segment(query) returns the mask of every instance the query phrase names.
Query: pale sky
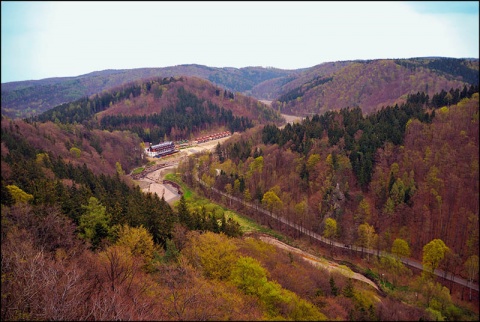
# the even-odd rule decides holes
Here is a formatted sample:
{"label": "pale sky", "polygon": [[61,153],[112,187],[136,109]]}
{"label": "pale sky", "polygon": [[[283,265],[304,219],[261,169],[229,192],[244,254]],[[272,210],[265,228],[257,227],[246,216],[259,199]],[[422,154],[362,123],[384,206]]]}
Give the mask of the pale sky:
{"label": "pale sky", "polygon": [[438,1],[350,2],[346,1],[290,2],[170,2],[166,1],[152,2],[97,2],[1,1],[1,83],[55,77],[76,76],[107,69],[126,69],[148,67],[165,67],[186,64],[198,64],[213,67],[240,67],[257,66],[291,69],[310,67],[326,62],[361,59],[404,58],[435,56],[462,58],[479,58],[479,1]]}

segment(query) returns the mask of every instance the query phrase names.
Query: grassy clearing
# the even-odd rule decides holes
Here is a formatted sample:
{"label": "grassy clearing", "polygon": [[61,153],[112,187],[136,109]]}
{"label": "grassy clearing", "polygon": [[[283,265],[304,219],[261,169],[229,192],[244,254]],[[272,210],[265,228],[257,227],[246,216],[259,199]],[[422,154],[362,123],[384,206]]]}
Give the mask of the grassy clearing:
{"label": "grassy clearing", "polygon": [[188,202],[193,197],[194,193],[180,178],[179,176],[178,176],[174,173],[167,173],[164,178],[167,180],[173,181],[181,186],[183,193],[184,197]]}
{"label": "grassy clearing", "polygon": [[132,174],[137,174],[142,172],[142,170],[143,172],[145,168],[144,167],[140,167],[135,169],[132,171]]}

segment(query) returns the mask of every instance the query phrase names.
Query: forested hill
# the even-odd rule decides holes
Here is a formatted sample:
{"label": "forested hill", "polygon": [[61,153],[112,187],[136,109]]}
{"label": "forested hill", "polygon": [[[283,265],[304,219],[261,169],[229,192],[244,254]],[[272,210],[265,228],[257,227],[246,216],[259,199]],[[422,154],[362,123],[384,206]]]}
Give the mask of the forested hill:
{"label": "forested hill", "polygon": [[74,77],[51,78],[39,80],[2,83],[1,94],[1,113],[10,117],[24,117],[37,115],[55,106],[73,101],[88,96],[137,80],[159,77],[194,76],[209,80],[219,86],[230,91],[247,93],[256,85],[269,79],[287,76],[298,71],[292,70],[284,70],[273,68],[251,67],[239,68],[219,68],[193,64],[160,68],[146,68],[119,70],[104,70]]}
{"label": "forested hill", "polygon": [[427,58],[416,58],[414,59],[388,59],[321,64],[305,71],[297,78],[281,86],[276,99],[272,106],[284,113],[302,115],[321,114],[330,110],[338,110],[349,107],[360,107],[363,112],[369,113],[385,106],[405,103],[407,95],[424,92],[431,97],[437,92],[454,90],[464,86],[479,85],[479,59]]}
{"label": "forested hill", "polygon": [[167,137],[171,140],[180,140],[189,139],[200,134],[227,130],[231,132],[243,131],[256,125],[271,122],[277,123],[282,121],[281,116],[268,106],[253,98],[231,92],[216,86],[204,79],[193,77],[184,77],[172,78],[157,78],[129,83],[90,97],[80,99],[71,103],[66,103],[49,110],[32,119],[41,122],[49,121],[66,124],[78,123],[104,130],[129,130],[135,133],[146,142],[158,142]]}
{"label": "forested hill", "polygon": [[2,92],[1,108],[2,114],[13,118],[37,115],[60,104],[70,102],[133,81],[155,77],[194,76],[209,80],[216,85],[234,93],[239,92],[259,99],[276,100],[273,106],[286,113],[296,114],[317,113],[348,107],[360,106],[364,112],[370,112],[384,106],[404,102],[407,95],[425,91],[430,96],[443,90],[447,91],[468,85],[478,85],[479,59],[463,59],[436,57],[428,58],[363,60],[328,62],[308,68],[291,70],[257,67],[233,68],[226,67],[220,68],[191,64],[160,68],[144,68],[125,70],[105,70],[75,77],[53,78],[34,81],[11,82],[2,84]]}
{"label": "forested hill", "polygon": [[[422,261],[423,246],[433,239],[442,239],[452,252],[452,257],[442,263],[447,271],[466,274],[458,265],[474,255],[478,255],[479,159],[478,86],[474,92],[465,92],[465,96],[449,106],[437,107],[421,101],[417,96],[410,96],[406,104],[391,106],[364,116],[359,108],[332,111],[305,119],[302,123],[288,124],[282,129],[270,125],[230,140],[216,150],[219,162],[215,158],[197,175],[221,191],[232,191],[237,198],[257,204],[295,223],[319,234],[324,234],[328,220],[335,220],[339,231],[336,238],[343,243],[365,246],[361,229],[368,226],[372,233],[370,237],[371,248],[389,251],[395,238],[403,238],[410,246],[412,257]],[[212,168],[223,170],[221,176],[211,177]]]}

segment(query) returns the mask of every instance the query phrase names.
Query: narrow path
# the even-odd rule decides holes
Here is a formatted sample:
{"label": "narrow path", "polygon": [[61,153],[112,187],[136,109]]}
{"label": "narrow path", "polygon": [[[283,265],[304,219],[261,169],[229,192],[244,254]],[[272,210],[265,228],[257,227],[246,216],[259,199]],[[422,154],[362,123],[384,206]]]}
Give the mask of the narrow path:
{"label": "narrow path", "polygon": [[367,283],[379,291],[378,286],[371,280],[367,278],[361,274],[346,269],[336,263],[317,257],[302,250],[291,246],[284,243],[272,237],[263,235],[258,238],[265,242],[299,255],[301,258],[315,266],[320,267],[326,269],[330,271],[337,271],[344,275],[348,277]]}

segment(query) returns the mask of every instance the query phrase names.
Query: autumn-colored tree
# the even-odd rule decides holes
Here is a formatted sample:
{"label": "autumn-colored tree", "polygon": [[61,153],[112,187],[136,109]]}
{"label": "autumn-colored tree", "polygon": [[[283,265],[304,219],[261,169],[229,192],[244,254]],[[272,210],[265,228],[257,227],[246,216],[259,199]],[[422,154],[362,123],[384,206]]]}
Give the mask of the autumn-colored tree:
{"label": "autumn-colored tree", "polygon": [[125,172],[122,167],[121,163],[117,161],[115,164],[117,174],[120,176],[124,175],[125,173]]}
{"label": "autumn-colored tree", "polygon": [[370,205],[367,200],[364,197],[360,202],[355,213],[354,217],[355,221],[360,223],[363,222],[368,222],[371,218],[371,210]]}
{"label": "autumn-colored tree", "polygon": [[71,155],[75,157],[76,158],[80,158],[81,154],[81,150],[80,149],[76,147],[72,147],[71,149],[70,147],[70,151]]}

